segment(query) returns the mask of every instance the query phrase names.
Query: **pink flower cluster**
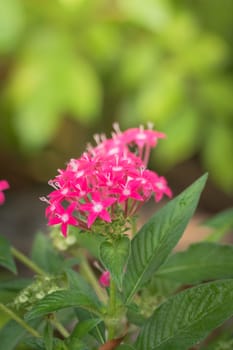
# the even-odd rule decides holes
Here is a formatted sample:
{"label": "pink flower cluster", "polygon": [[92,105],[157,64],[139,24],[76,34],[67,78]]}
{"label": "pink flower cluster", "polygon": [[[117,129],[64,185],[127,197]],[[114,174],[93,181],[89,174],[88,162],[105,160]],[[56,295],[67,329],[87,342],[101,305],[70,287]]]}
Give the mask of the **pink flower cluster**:
{"label": "pink flower cluster", "polygon": [[99,219],[109,223],[116,219],[120,209],[125,217],[132,216],[142,205],[146,201],[154,194],[156,202],[161,200],[164,195],[171,197],[172,193],[164,177],[160,177],[157,173],[151,171],[146,168],[151,149],[156,146],[158,139],[166,136],[162,133],[150,129],[146,130],[142,127],[129,129],[123,132],[120,131],[118,125],[114,125],[115,129],[111,139],[107,139],[104,135],[96,135],[95,138],[97,145],[93,147],[89,145],[80,158],[70,160],[65,170],[59,170],[59,174],[52,180],[48,183],[55,189],[48,195],[48,198],[43,197],[42,200],[46,201],[49,205],[46,210],[46,215],[48,218],[48,225],[54,225],[61,224],[62,235],[66,236],[69,225],[77,226],[81,229],[90,230],[93,224]]}
{"label": "pink flower cluster", "polygon": [[8,187],[10,187],[8,182],[5,180],[0,180],[0,205],[2,205],[5,201],[5,196],[3,192],[4,191],[8,189],[10,188]]}

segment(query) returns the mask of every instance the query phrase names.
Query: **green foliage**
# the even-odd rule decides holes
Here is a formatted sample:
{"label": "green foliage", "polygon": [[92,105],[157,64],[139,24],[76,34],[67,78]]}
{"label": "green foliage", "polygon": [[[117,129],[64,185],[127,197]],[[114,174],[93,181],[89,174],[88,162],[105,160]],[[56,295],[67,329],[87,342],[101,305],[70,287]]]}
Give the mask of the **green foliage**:
{"label": "green foliage", "polygon": [[51,246],[50,241],[48,237],[41,233],[37,233],[37,234],[34,241],[31,254],[32,260],[41,268],[49,273],[57,273],[61,271],[61,270],[64,266],[64,260],[62,256]]}
{"label": "green foliage", "polygon": [[142,228],[132,241],[131,254],[124,279],[124,290],[126,302],[128,303],[139,288],[151,278],[153,274],[165,260],[180,238],[183,233],[185,228],[194,212],[198,202],[200,194],[204,186],[207,177],[206,175],[198,180],[181,194],[170,202],[153,216]]}
{"label": "green foliage", "polygon": [[233,280],[224,280],[201,285],[184,291],[171,298],[160,306],[148,320],[142,330],[137,341],[136,346],[136,350],[164,350],[168,349],[173,350],[184,350],[195,344],[205,337],[213,329],[217,327],[226,319],[233,315],[233,305],[232,303],[233,293],[232,289],[233,285]]}
{"label": "green foliage", "polygon": [[11,272],[16,273],[16,266],[13,258],[11,252],[11,248],[9,243],[5,237],[1,236],[0,237],[0,265],[6,268],[11,271]]}
{"label": "green foliage", "polygon": [[[206,337],[216,328],[223,324],[221,335],[208,344],[208,348],[213,350],[230,349],[232,338],[225,326],[225,322],[233,316],[233,249],[232,245],[223,245],[216,242],[202,241],[191,246],[186,251],[171,253],[184,231],[196,208],[200,196],[206,181],[206,174],[161,209],[142,227],[132,240],[122,234],[123,228],[118,224],[119,232],[108,234],[96,241],[87,234],[87,241],[78,240],[84,233],[77,232],[75,243],[64,250],[64,256],[56,252],[51,240],[41,234],[36,236],[32,251],[33,262],[14,250],[15,257],[40,275],[32,280],[13,281],[11,286],[8,281],[0,283],[0,289],[19,293],[9,304],[0,303],[0,310],[8,317],[0,331],[1,345],[7,350],[20,349],[22,345],[27,350],[85,350],[106,348],[124,350],[187,350],[192,346],[199,343],[201,348]],[[98,259],[110,273],[111,285],[105,289],[101,287],[92,268],[94,263],[89,254],[92,250],[95,254],[94,259]],[[230,209],[209,220],[206,224],[222,232],[232,227],[232,210]],[[3,266],[9,269],[10,244],[3,238],[2,246],[8,253]],[[70,259],[79,256],[74,267],[67,263]],[[98,248],[84,249],[84,245],[96,244]]]}
{"label": "green foliage", "polygon": [[64,138],[62,127],[68,117],[77,123],[77,129],[80,124],[86,127],[118,120],[125,126],[131,126],[138,122],[154,121],[156,127],[168,134],[168,142],[161,145],[157,155],[159,160],[167,159],[166,167],[172,167],[178,163],[191,158],[195,154],[200,154],[203,167],[209,170],[211,178],[225,191],[230,192],[233,187],[233,172],[231,159],[232,141],[232,112],[231,93],[233,85],[231,51],[232,40],[230,15],[233,11],[233,5],[227,0],[223,0],[221,8],[217,0],[201,2],[185,2],[166,0],[119,0],[112,3],[108,0],[100,0],[93,2],[89,0],[53,0],[44,6],[40,3],[23,0],[7,0],[0,3],[0,41],[2,98],[0,102],[1,116],[0,126],[4,133],[1,143],[13,147],[18,143],[20,151],[26,153],[40,153],[48,146],[57,147],[56,136]]}
{"label": "green foliage", "polygon": [[1,327],[0,333],[1,341],[2,345],[5,350],[13,350],[26,333],[26,330],[19,325],[19,324],[12,320],[11,319],[2,329]]}
{"label": "green foliage", "polygon": [[[0,329],[1,345],[5,350],[12,350],[16,348],[17,344],[24,338],[27,333],[25,329],[16,322],[13,320],[11,320],[8,322]],[[37,321],[32,321],[28,323],[32,326],[38,326],[39,322]]]}
{"label": "green foliage", "polygon": [[99,305],[97,304],[95,299],[91,298],[83,293],[73,290],[63,290],[61,291],[57,291],[46,296],[35,304],[35,305],[26,315],[26,319],[29,320],[40,317],[55,311],[66,308],[79,306],[98,315],[99,312],[98,307]]}
{"label": "green foliage", "polygon": [[218,214],[212,218],[207,220],[204,224],[209,227],[214,229],[214,231],[205,239],[208,241],[218,242],[219,241],[223,238],[225,234],[229,232],[233,227],[233,208],[230,208]]}
{"label": "green foliage", "polygon": [[201,242],[190,246],[188,250],[171,255],[165,263],[160,268],[156,273],[156,277],[175,280],[181,284],[195,284],[207,280],[227,278],[233,278],[233,247],[228,245],[220,245],[215,243]]}

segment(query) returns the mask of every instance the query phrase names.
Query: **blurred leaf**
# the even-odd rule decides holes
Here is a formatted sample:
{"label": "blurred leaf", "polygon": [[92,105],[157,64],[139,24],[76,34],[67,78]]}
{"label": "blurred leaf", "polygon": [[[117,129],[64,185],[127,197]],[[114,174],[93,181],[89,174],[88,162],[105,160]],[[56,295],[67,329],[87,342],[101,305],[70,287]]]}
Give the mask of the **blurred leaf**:
{"label": "blurred leaf", "polygon": [[126,18],[131,21],[141,25],[148,29],[153,31],[160,30],[166,25],[170,18],[169,3],[165,1],[164,2],[151,0],[145,0],[143,3],[139,0],[130,0],[126,1],[122,0],[118,0],[118,2],[120,9],[123,13],[123,15],[127,16]]}
{"label": "blurred leaf", "polygon": [[[98,342],[103,343],[104,343],[105,339],[105,325],[103,321],[101,319],[101,322],[96,325],[90,332],[90,333]],[[96,315],[86,310],[85,310],[78,307],[74,309],[80,323],[88,321],[94,319],[96,319]]]}
{"label": "blurred leaf", "polygon": [[[15,349],[17,344],[23,339],[26,334],[27,333],[25,329],[20,326],[16,321],[12,320],[9,321],[9,322],[0,329],[0,333],[1,345],[2,349],[7,350],[11,350]],[[31,321],[33,322],[29,322],[30,326],[35,327],[39,324],[40,321]]]}
{"label": "blurred leaf", "polygon": [[75,327],[70,337],[70,342],[72,343],[76,341],[76,339],[80,339],[79,340],[83,338],[88,334],[89,334],[91,330],[97,326],[101,321],[100,319],[96,318],[92,318],[78,323]]}
{"label": "blurred leaf", "polygon": [[[76,235],[77,242],[79,246],[84,248],[94,257],[98,259],[99,259],[99,252],[100,246],[104,239],[105,238],[101,235],[98,235],[96,232],[93,236],[93,234],[89,232],[81,232]],[[69,229],[72,230],[72,227]]]}
{"label": "blurred leaf", "polygon": [[[27,350],[29,345],[30,349],[37,350],[45,350],[45,343],[43,339],[33,338],[30,337],[30,338],[27,337],[23,342],[23,344],[27,346]],[[57,338],[53,338],[53,350],[67,350],[67,348],[62,340],[61,340]]]}
{"label": "blurred leaf", "polygon": [[34,240],[31,253],[31,257],[34,262],[45,271],[46,271],[53,274],[54,273],[60,273],[63,268],[64,264],[64,258],[53,248],[52,243],[48,237],[44,234],[40,233],[37,233]]}
{"label": "blurred leaf", "polygon": [[24,106],[17,116],[15,120],[15,124],[16,130],[21,141],[24,151],[30,151],[37,150],[46,145],[51,139],[55,132],[57,128],[60,117],[56,110],[53,107],[46,103],[47,101],[42,98],[41,100],[38,95],[38,99],[33,101],[29,104]]}
{"label": "blurred leaf", "polygon": [[7,52],[15,48],[22,33],[24,26],[25,17],[23,9],[22,2],[18,0],[10,0],[4,1],[0,1],[0,52]]}
{"label": "blurred leaf", "polygon": [[233,208],[231,208],[226,210],[219,213],[213,217],[207,220],[202,224],[209,227],[214,228],[214,232],[209,235],[205,240],[208,241],[216,242],[222,239],[224,236],[226,234],[231,230],[233,229]]}
{"label": "blurred leaf", "polygon": [[122,44],[122,39],[120,31],[120,26],[111,22],[96,22],[89,26],[86,30],[83,36],[81,45],[87,50],[91,58],[96,62],[97,68],[100,68],[99,76],[101,73],[105,74],[110,71],[111,73],[112,66],[119,56],[121,52]]}
{"label": "blurred leaf", "polygon": [[41,29],[29,43],[27,49],[19,62],[11,81],[8,91],[10,97],[17,112],[15,115],[15,129],[25,149],[33,149],[37,150],[46,145],[54,135],[59,125],[61,119],[65,113],[70,113],[72,117],[77,119],[84,123],[88,123],[98,116],[101,106],[101,88],[98,77],[93,68],[87,61],[75,55],[72,51],[71,40],[65,33],[57,33],[52,30],[45,29]]}
{"label": "blurred leaf", "polygon": [[232,157],[233,141],[232,132],[231,128],[218,122],[219,123],[212,123],[209,127],[208,134],[207,132],[206,136],[203,153],[203,161],[205,165],[209,169],[211,178],[220,186],[227,192],[233,192],[233,166]]}
{"label": "blurred leaf", "polygon": [[145,322],[146,318],[142,315],[141,310],[141,309],[137,304],[133,303],[132,303],[128,305],[127,310],[127,318],[129,322],[138,326],[142,326]]}
{"label": "blurred leaf", "polygon": [[96,303],[98,303],[98,299],[93,289],[79,273],[71,269],[65,269],[65,273],[68,281],[70,291],[71,290],[75,290],[80,292],[88,296],[92,299],[96,301]]}
{"label": "blurred leaf", "polygon": [[175,349],[184,350],[197,343],[204,338],[214,329],[223,323],[227,319],[233,315],[233,304],[232,302],[233,294],[232,290],[233,286],[233,280],[225,280],[204,284],[193,288],[188,289],[172,297],[158,307],[142,329],[137,340],[136,345],[136,350],[177,350]]}
{"label": "blurred leaf", "polygon": [[[160,144],[157,155],[158,159],[163,167],[167,167],[172,166],[177,163],[185,160],[191,157],[197,149],[199,144],[198,135],[198,129],[200,125],[198,116],[193,109],[187,108],[180,115],[169,122],[164,126],[163,130],[167,136],[166,140]],[[164,159],[166,159],[165,165],[164,163]]]}
{"label": "blurred leaf", "polygon": [[28,286],[32,281],[31,279],[22,278],[20,279],[16,279],[4,280],[0,281],[0,290],[17,291],[18,291]]}
{"label": "blurred leaf", "polygon": [[206,106],[206,109],[211,111],[211,113],[218,119],[221,124],[225,124],[225,122],[230,122],[232,118],[233,108],[231,101],[233,87],[233,83],[231,77],[219,76],[221,77],[216,77],[203,81],[200,87],[200,91],[203,100]]}
{"label": "blurred leaf", "polygon": [[227,51],[223,41],[220,38],[208,35],[203,37],[199,32],[195,39],[195,42],[189,42],[189,46],[187,48],[183,53],[183,59],[182,57],[183,66],[181,67],[189,73],[195,74],[196,78],[198,75],[203,78],[203,75],[212,71],[216,67],[220,66],[225,60]]}
{"label": "blurred leaf", "polygon": [[183,90],[182,81],[178,73],[171,70],[166,67],[160,67],[157,73],[157,67],[155,67],[148,80],[147,83],[142,85],[139,94],[136,101],[137,107],[137,111],[141,118],[144,122],[148,122],[148,120],[154,122],[158,125],[166,121],[170,122],[171,118],[178,109],[180,109],[180,105],[183,100]]}
{"label": "blurred leaf", "polygon": [[6,268],[12,272],[16,274],[17,272],[16,266],[12,255],[11,253],[11,249],[10,244],[6,238],[2,236],[0,236],[0,265]]}
{"label": "blurred leaf", "polygon": [[[168,279],[162,276],[160,277],[158,271],[158,276],[156,272],[155,274],[148,283],[145,287],[145,289],[149,291],[150,295],[154,295],[156,297],[161,298],[168,297],[175,293],[181,285],[181,282],[176,280]],[[161,267],[162,269],[162,266],[165,266],[163,264]]]}
{"label": "blurred leaf", "polygon": [[125,87],[129,89],[139,89],[141,84],[143,84],[149,78],[152,71],[154,72],[158,67],[159,64],[158,59],[158,50],[152,46],[150,41],[144,39],[143,41],[139,40],[130,44],[124,51],[121,62],[119,74],[116,75],[117,83],[120,89]]}
{"label": "blurred leaf", "polygon": [[67,99],[67,109],[72,113],[72,117],[77,119],[86,124],[88,124],[96,119],[100,111],[101,105],[102,93],[100,83],[97,75],[92,67],[85,61],[80,58],[76,58],[76,59],[73,63],[71,62],[69,68],[68,66],[66,72],[67,82],[66,91],[65,91]]}
{"label": "blurred leaf", "polygon": [[220,245],[215,243],[205,242],[201,242],[190,246],[186,251],[176,253],[170,256],[166,262],[160,268],[155,274],[160,278],[171,279],[183,284],[195,284],[203,281],[216,279],[233,278],[233,246],[227,245]]}

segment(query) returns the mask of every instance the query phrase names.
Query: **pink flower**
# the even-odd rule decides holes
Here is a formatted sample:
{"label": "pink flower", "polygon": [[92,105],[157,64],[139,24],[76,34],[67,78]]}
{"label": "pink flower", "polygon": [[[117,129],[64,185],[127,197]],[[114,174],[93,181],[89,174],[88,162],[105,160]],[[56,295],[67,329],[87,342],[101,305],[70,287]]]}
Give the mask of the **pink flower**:
{"label": "pink flower", "polygon": [[100,284],[104,287],[109,287],[110,283],[110,272],[108,271],[104,271],[101,275],[99,279]]}
{"label": "pink flower", "polygon": [[111,206],[116,200],[115,198],[105,198],[107,199],[102,198],[98,192],[94,192],[92,195],[92,199],[90,203],[85,204],[81,205],[80,206],[81,209],[88,212],[88,214],[87,225],[89,229],[98,217],[107,222],[111,222],[111,218],[109,213],[106,209]]}
{"label": "pink flower", "polygon": [[3,192],[4,191],[10,188],[9,183],[5,180],[0,180],[0,205],[2,205],[5,201],[5,196]]}
{"label": "pink flower", "polygon": [[86,230],[93,230],[95,223],[99,220],[109,223],[119,218],[119,214],[126,218],[135,214],[143,204],[147,201],[154,195],[157,202],[161,200],[165,194],[171,198],[171,191],[167,184],[165,178],[159,176],[156,172],[148,170],[146,166],[151,148],[155,147],[159,138],[163,138],[164,134],[151,129],[145,130],[143,127],[131,129],[121,132],[118,126],[115,124],[115,131],[110,139],[107,139],[105,135],[95,136],[97,146],[94,147],[89,145],[86,151],[82,154],[80,158],[70,160],[65,169],[59,169],[58,174],[54,179],[48,182],[53,187],[53,191],[43,200],[48,203],[46,214],[50,225],[55,225],[60,224],[63,235],[66,236],[69,225],[77,226],[81,229]]}
{"label": "pink flower", "polygon": [[66,209],[59,205],[56,207],[56,212],[54,212],[54,215],[50,217],[48,224],[49,225],[54,225],[61,224],[61,229],[62,233],[66,238],[67,234],[67,229],[69,224],[70,225],[76,226],[77,224],[77,219],[72,216],[73,211],[75,210],[76,205],[77,204],[73,203]]}

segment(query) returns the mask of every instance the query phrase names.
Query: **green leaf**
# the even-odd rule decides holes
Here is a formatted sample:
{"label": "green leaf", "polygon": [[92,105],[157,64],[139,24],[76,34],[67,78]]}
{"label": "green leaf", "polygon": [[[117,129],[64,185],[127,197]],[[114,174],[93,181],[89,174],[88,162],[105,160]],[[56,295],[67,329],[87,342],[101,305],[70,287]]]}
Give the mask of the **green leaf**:
{"label": "green leaf", "polygon": [[198,342],[204,338],[214,329],[223,323],[227,319],[233,315],[233,280],[224,280],[201,285],[184,291],[169,299],[158,307],[142,329],[137,340],[136,345],[136,350],[185,350]]}
{"label": "green leaf", "polygon": [[26,288],[32,281],[32,279],[28,279],[24,278],[25,279],[13,279],[0,281],[0,290],[14,291],[17,292],[21,290],[22,289]]}
{"label": "green leaf", "polygon": [[121,236],[111,242],[107,241],[103,242],[100,247],[100,257],[101,261],[104,266],[110,273],[113,278],[120,289],[122,288],[122,281],[124,272],[124,268],[129,257],[130,253],[130,241],[127,236]]}
{"label": "green leaf", "polygon": [[0,266],[2,266],[6,268],[12,272],[16,274],[17,272],[16,266],[13,258],[11,253],[11,249],[10,244],[6,238],[2,236],[0,236]]}
{"label": "green leaf", "polygon": [[169,257],[165,264],[164,263],[156,273],[159,278],[171,279],[184,284],[192,284],[208,280],[214,279],[233,278],[233,246],[227,245],[220,245],[215,243],[205,242],[190,245],[189,249],[183,252],[179,252]]}
{"label": "green leaf", "polygon": [[53,350],[53,328],[50,322],[48,320],[45,325],[44,332],[44,338],[45,346],[46,350]]}
{"label": "green leaf", "polygon": [[70,339],[71,343],[77,339],[81,339],[85,337],[90,331],[98,325],[101,321],[99,318],[92,318],[78,323],[74,329],[71,335],[71,337]]}
{"label": "green leaf", "polygon": [[89,350],[88,344],[87,346],[84,342],[77,338],[76,338],[71,342],[67,342],[68,344],[68,349],[71,350]]}
{"label": "green leaf", "polygon": [[[15,349],[16,345],[20,342],[27,333],[28,332],[15,321],[11,320],[3,326],[0,330],[1,348],[5,350],[11,350]],[[30,326],[35,327],[35,329],[38,325],[38,321],[31,321],[33,322],[29,322]]]}
{"label": "green leaf", "polygon": [[10,350],[15,349],[15,347],[20,341],[24,336],[26,334],[26,330],[19,325],[19,324],[12,320],[11,319],[0,331],[1,347],[5,350]]}
{"label": "green leaf", "polygon": [[[27,350],[29,345],[30,349],[41,350],[45,350],[45,343],[43,339],[33,338],[29,337],[31,338],[26,338],[24,342],[23,343],[27,346]],[[53,341],[53,350],[67,350],[67,348],[62,340],[58,339],[59,338],[54,338]]]}
{"label": "green leaf", "polygon": [[145,322],[146,318],[141,314],[141,309],[137,304],[133,303],[132,302],[129,306],[128,304],[127,317],[127,318],[129,322],[138,326],[142,326]]}
{"label": "green leaf", "polygon": [[171,201],[154,215],[140,230],[132,241],[131,250],[131,255],[129,259],[127,270],[123,282],[123,289],[125,292],[125,299],[128,304],[138,289],[151,278],[154,273],[165,260],[182,235],[189,220],[193,214],[198,203],[199,197],[208,176],[204,175],[177,197]]}
{"label": "green leaf", "polygon": [[131,346],[132,345],[125,344],[123,344],[119,346],[118,345],[117,350],[133,350],[136,348]]}
{"label": "green leaf", "polygon": [[51,240],[48,237],[41,233],[37,233],[37,234],[34,240],[31,255],[32,260],[40,267],[45,271],[46,271],[52,274],[57,273],[59,273],[62,269],[64,265],[64,260],[62,256],[53,248]]}
{"label": "green leaf", "polygon": [[99,314],[99,306],[97,303],[93,305],[93,301],[85,294],[75,290],[63,290],[61,291],[57,291],[48,295],[35,304],[33,308],[26,314],[25,319],[30,320],[36,318],[40,316],[43,316],[51,312],[57,311],[65,308],[78,306],[88,310],[96,314]]}
{"label": "green leaf", "polygon": [[[102,321],[96,325],[90,332],[90,333],[98,342],[103,343],[104,343],[105,339],[105,326],[103,321]],[[86,310],[79,308],[75,308],[75,312],[77,316],[80,323],[90,320],[95,319],[95,315],[94,314]]]}
{"label": "green leaf", "polygon": [[[77,243],[82,247],[88,250],[89,253],[96,258],[99,259],[99,248],[101,244],[104,240],[104,238],[102,235],[94,234],[87,232],[81,232],[77,234],[76,235]],[[73,227],[70,227],[70,230],[74,231]]]}
{"label": "green leaf", "polygon": [[204,222],[204,225],[215,229],[214,232],[209,235],[205,240],[215,242],[221,240],[225,234],[229,232],[233,227],[233,208],[230,208],[219,213],[210,219]]}
{"label": "green leaf", "polygon": [[75,271],[71,269],[65,269],[65,273],[68,281],[70,291],[71,290],[75,290],[82,293],[86,295],[92,300],[93,300],[93,303],[98,303],[98,299],[93,289],[80,274]]}

